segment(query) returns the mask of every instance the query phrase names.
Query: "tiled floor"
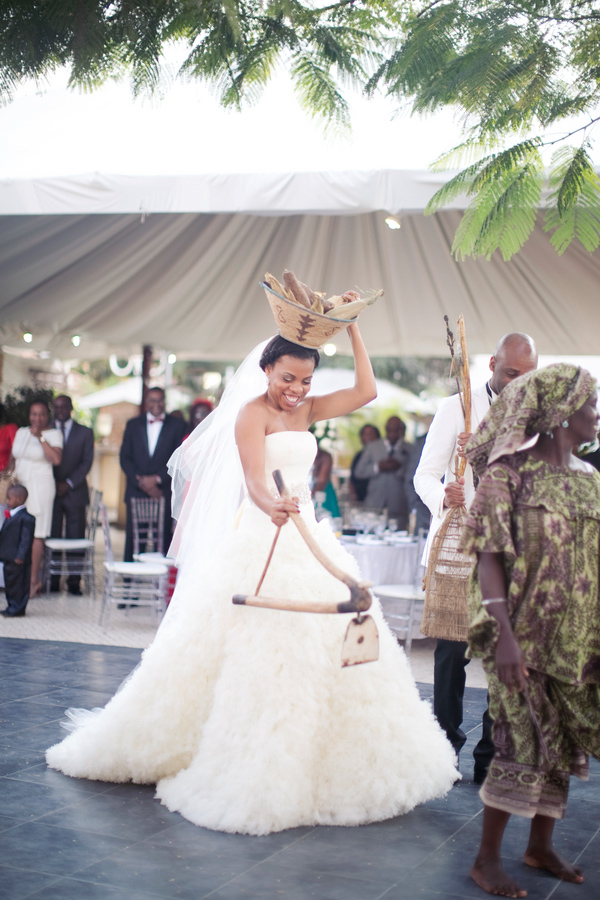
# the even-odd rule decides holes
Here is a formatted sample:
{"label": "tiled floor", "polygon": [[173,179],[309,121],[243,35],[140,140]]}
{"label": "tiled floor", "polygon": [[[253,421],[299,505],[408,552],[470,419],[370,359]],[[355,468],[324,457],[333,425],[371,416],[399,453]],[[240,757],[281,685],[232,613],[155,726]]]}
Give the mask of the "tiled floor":
{"label": "tiled floor", "polygon": [[[2,900],[150,900],[156,898],[231,900],[397,900],[486,897],[467,877],[479,835],[482,808],[477,789],[470,780],[472,763],[470,753],[478,734],[485,691],[467,687],[465,724],[470,739],[460,758],[464,778],[445,799],[429,802],[403,817],[359,828],[302,828],[260,838],[211,832],[194,826],[153,800],[153,788],[73,780],[45,768],[43,750],[62,736],[59,721],[66,706],[102,706],[139,659],[138,649],[3,637],[0,641],[0,893]],[[590,783],[574,782],[567,818],[556,826],[557,842],[569,858],[585,864],[587,880],[582,886],[561,884],[548,875],[526,868],[520,860],[528,824],[523,820],[510,821],[505,843],[507,866],[529,892],[529,900],[596,900],[600,890],[600,765],[594,763]],[[420,685],[424,698],[431,695],[431,685]]]}

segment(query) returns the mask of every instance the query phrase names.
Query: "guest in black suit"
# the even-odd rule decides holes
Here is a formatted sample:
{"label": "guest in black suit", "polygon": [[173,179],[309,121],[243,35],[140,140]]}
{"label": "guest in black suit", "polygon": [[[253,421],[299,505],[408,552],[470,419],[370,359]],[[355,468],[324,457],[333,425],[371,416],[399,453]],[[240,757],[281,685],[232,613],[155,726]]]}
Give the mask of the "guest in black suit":
{"label": "guest in black suit", "polygon": [[6,496],[6,507],[0,531],[0,559],[4,566],[4,576],[7,606],[0,614],[7,618],[24,616],[30,593],[31,561],[35,527],[35,517],[28,513],[25,506],[28,494],[24,485],[13,485],[8,488]]}
{"label": "guest in black suit", "polygon": [[[53,510],[51,537],[76,539],[85,537],[86,519],[86,508],[89,501],[89,493],[86,477],[92,466],[94,451],[94,438],[92,429],[75,422],[71,417],[73,407],[70,396],[61,395],[54,400],[55,429],[61,431],[63,438],[63,451],[60,464],[54,467],[54,475],[56,483],[56,491]],[[81,595],[79,575],[69,575],[67,584],[69,593],[75,595]],[[51,591],[58,591],[60,587],[58,577],[52,577]]]}
{"label": "guest in black suit", "polygon": [[170,543],[172,530],[171,507],[171,483],[167,470],[167,462],[184,438],[186,430],[186,422],[165,413],[165,393],[161,387],[153,387],[148,390],[145,403],[146,413],[128,421],[126,427],[120,452],[120,463],[127,479],[125,498],[127,506],[127,525],[124,561],[133,561],[133,531],[129,500],[135,497],[165,497],[164,545],[162,549],[166,553]]}

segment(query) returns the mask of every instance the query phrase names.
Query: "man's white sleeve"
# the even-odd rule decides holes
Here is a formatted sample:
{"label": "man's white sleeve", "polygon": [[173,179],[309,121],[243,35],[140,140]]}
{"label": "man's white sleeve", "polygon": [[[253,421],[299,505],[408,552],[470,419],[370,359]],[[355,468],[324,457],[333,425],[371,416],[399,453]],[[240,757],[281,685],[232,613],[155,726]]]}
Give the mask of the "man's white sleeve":
{"label": "man's white sleeve", "polygon": [[457,397],[451,397],[442,401],[431,424],[418,466],[413,481],[416,492],[434,517],[442,518],[444,511],[444,486],[441,480],[449,467],[453,468],[459,422],[457,421],[456,406],[460,410]]}

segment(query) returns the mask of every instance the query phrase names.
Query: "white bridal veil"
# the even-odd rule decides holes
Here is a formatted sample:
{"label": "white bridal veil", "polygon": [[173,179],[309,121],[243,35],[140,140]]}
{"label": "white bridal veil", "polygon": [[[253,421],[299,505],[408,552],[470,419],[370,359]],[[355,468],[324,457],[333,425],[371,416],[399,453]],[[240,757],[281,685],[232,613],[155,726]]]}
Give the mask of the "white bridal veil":
{"label": "white bridal veil", "polygon": [[235,439],[235,425],[238,413],[245,403],[263,393],[266,388],[266,377],[259,365],[260,358],[268,341],[264,341],[252,350],[240,366],[226,388],[218,406],[192,433],[169,459],[168,467],[172,480],[172,510],[177,522],[170,553],[176,557],[178,566],[185,567],[187,559],[193,559],[196,565],[201,559],[210,560],[226,531],[231,528],[244,495],[244,476]]}

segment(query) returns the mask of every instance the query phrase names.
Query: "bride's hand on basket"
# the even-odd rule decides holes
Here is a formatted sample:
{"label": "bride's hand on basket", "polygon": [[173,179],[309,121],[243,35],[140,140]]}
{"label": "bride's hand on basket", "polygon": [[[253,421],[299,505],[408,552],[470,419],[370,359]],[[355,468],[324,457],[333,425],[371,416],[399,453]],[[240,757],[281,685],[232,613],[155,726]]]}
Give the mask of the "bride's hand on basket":
{"label": "bride's hand on basket", "polygon": [[271,513],[271,520],[278,528],[285,524],[288,520],[290,513],[300,513],[297,496],[290,499],[286,499],[280,498],[274,501]]}
{"label": "bride's hand on basket", "polygon": [[446,485],[444,489],[444,508],[450,508],[464,506],[466,503],[466,499],[464,487],[465,480],[463,475],[457,482],[452,482]]}

